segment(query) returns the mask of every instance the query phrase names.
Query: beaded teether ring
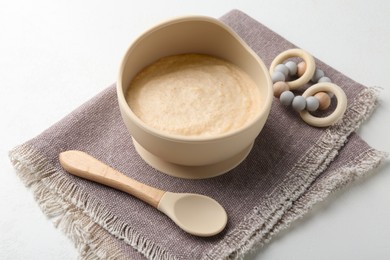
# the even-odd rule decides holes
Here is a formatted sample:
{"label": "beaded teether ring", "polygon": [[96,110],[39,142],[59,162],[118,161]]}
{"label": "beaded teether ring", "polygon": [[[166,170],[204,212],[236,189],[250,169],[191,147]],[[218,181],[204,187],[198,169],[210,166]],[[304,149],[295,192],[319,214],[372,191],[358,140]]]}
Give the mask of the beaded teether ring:
{"label": "beaded teether ring", "polygon": [[[271,77],[274,84],[274,96],[280,98],[280,102],[286,106],[292,105],[295,110],[300,113],[301,118],[307,123],[313,126],[320,127],[325,127],[333,124],[339,120],[346,111],[347,103],[347,98],[343,90],[338,86],[332,83],[330,79],[324,75],[323,71],[316,68],[314,58],[306,52],[300,49],[290,49],[278,55],[271,64],[270,69]],[[335,109],[330,115],[323,117],[316,117],[309,113],[318,110],[316,109],[324,110],[329,107],[333,96],[337,97],[337,105]],[[296,96],[290,90],[298,89],[310,81],[318,83],[310,87],[300,96]],[[294,61],[289,61],[283,64],[284,61],[293,57],[298,57],[305,60],[297,65]],[[300,77],[295,80],[286,82],[288,76],[295,76],[296,74]]]}
{"label": "beaded teether ring", "polygon": [[[290,58],[294,57],[298,57],[302,58],[305,62],[306,68],[302,76],[297,79],[293,81],[286,82],[290,89],[293,90],[301,87],[310,81],[314,75],[316,66],[315,65],[315,61],[313,57],[308,53],[300,49],[291,49],[285,51],[281,53],[275,58],[271,64],[270,69],[270,74],[273,78],[273,82],[280,81],[285,81],[288,74],[288,71],[283,72],[283,76],[280,75],[281,72],[277,70],[275,72],[275,68],[284,61]],[[290,69],[289,72],[294,71]],[[280,80],[276,79],[278,76]]]}
{"label": "beaded teether ring", "polygon": [[307,99],[307,98],[312,96],[317,93],[328,92],[332,92],[337,99],[337,106],[333,112],[329,115],[325,117],[316,117],[310,114],[308,110],[302,110],[300,113],[301,118],[307,123],[313,126],[320,127],[325,127],[333,124],[341,118],[345,112],[347,107],[347,98],[345,92],[338,86],[332,83],[328,82],[320,82],[308,88],[301,96]]}

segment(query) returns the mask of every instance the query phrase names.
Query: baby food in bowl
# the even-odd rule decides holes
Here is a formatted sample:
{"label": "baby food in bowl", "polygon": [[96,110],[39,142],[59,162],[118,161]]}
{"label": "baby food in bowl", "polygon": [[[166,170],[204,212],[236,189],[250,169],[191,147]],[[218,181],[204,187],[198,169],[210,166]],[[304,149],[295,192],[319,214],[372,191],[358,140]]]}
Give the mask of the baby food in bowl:
{"label": "baby food in bowl", "polygon": [[261,108],[260,99],[260,91],[256,84],[249,75],[237,66],[227,61],[209,55],[199,54],[183,54],[165,57],[148,66],[135,76],[127,91],[126,99],[132,111],[146,124],[154,128],[173,135],[209,137],[225,134],[243,127],[254,121]]}
{"label": "baby food in bowl", "polygon": [[201,16],[187,16],[166,21],[148,30],[132,43],[123,58],[117,82],[118,103],[123,120],[131,135],[135,149],[144,161],[159,171],[177,177],[194,179],[214,177],[227,172],[242,162],[248,155],[269,114],[273,97],[272,83],[267,69],[261,60],[234,31],[217,19]]}

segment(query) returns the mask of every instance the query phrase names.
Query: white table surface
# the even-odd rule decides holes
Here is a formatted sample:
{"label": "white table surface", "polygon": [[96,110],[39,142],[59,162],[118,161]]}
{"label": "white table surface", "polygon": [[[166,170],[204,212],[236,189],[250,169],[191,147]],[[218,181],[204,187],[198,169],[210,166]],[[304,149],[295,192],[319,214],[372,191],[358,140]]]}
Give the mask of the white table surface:
{"label": "white table surface", "polygon": [[[373,115],[359,130],[360,135],[372,146],[381,150],[390,151],[390,38],[390,1],[375,0],[365,1],[348,0],[262,1],[154,1],[48,1],[41,0],[29,1],[0,1],[0,105],[1,121],[0,161],[1,165],[0,182],[0,259],[77,259],[77,254],[72,244],[40,211],[31,194],[19,180],[8,160],[8,150],[35,136],[115,81],[121,57],[134,38],[153,25],[164,19],[187,14],[197,14],[219,17],[234,8],[240,9],[299,46],[355,80],[369,86],[383,86],[380,96],[381,103]],[[388,162],[373,175],[332,196],[330,200],[317,206],[312,213],[275,238],[264,250],[256,252],[246,259],[390,259],[390,170]]]}

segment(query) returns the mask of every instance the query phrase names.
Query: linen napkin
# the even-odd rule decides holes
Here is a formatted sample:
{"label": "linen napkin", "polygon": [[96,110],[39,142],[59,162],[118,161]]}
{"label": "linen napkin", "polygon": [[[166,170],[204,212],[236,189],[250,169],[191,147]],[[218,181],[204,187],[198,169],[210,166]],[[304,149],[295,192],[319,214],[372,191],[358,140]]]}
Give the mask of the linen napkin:
{"label": "linen napkin", "polygon": [[[10,151],[10,158],[20,178],[32,191],[43,212],[72,240],[79,251],[82,259],[208,259],[241,258],[251,250],[265,244],[279,231],[286,228],[295,220],[305,215],[314,204],[325,199],[332,192],[343,187],[357,178],[366,175],[386,157],[385,153],[373,149],[354,132],[371,113],[377,102],[377,90],[363,86],[320,61],[316,60],[317,64],[333,82],[343,88],[348,98],[348,108],[342,120],[329,128],[315,128],[304,123],[296,112],[282,106],[275,98],[267,123],[256,140],[253,149],[245,161],[236,168],[221,176],[203,180],[188,180],[176,178],[161,173],[146,164],[135,151],[130,136],[121,119],[117,103],[115,85],[110,86],[38,136]],[[190,192],[203,194],[218,200],[226,210],[229,218],[227,226],[223,232],[213,237],[203,238],[190,235],[181,230],[169,219],[155,209],[127,194],[68,174],[59,164],[58,153],[72,149],[84,151],[131,177],[152,186],[174,192]],[[234,10],[221,17],[222,21],[234,29],[269,66],[274,57],[281,52],[295,46],[242,12]]]}

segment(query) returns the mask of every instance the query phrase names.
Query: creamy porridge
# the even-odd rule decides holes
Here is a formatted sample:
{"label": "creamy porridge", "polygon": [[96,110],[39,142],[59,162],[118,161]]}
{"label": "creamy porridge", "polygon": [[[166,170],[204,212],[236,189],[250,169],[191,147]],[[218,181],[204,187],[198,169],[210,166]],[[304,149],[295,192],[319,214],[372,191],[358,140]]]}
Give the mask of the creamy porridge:
{"label": "creamy porridge", "polygon": [[260,98],[260,92],[254,81],[241,69],[231,63],[221,59],[206,55],[196,54],[185,54],[165,57],[148,66],[138,73],[131,83],[127,92],[126,99],[132,111],[147,125],[170,134],[189,136],[213,136],[236,130],[252,122],[261,109]]}

